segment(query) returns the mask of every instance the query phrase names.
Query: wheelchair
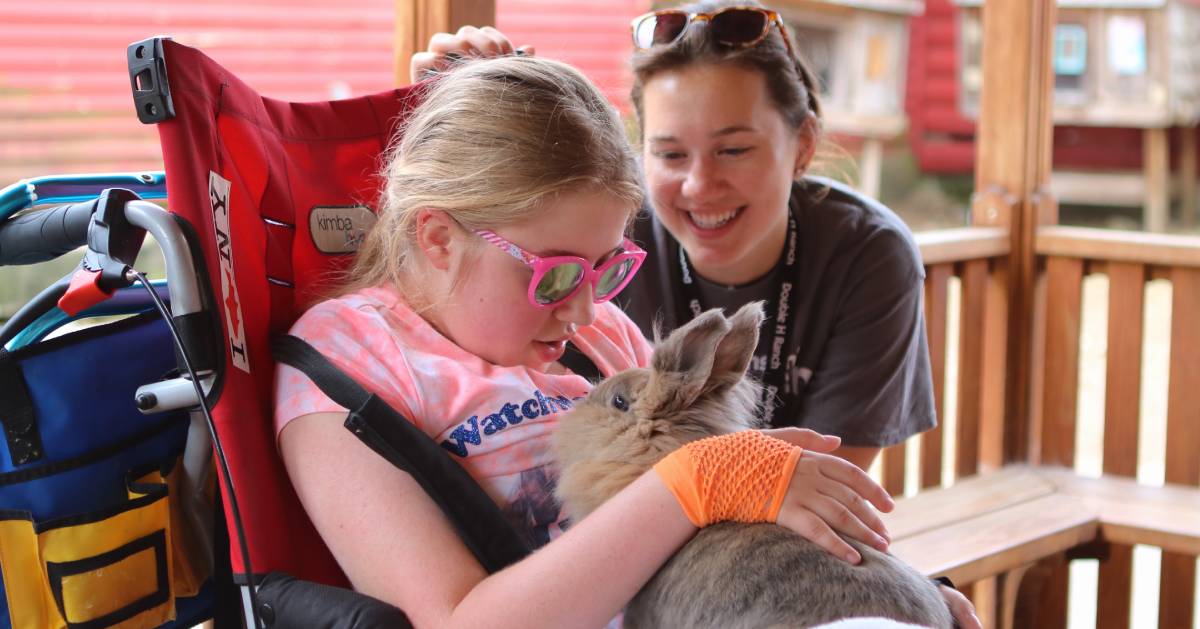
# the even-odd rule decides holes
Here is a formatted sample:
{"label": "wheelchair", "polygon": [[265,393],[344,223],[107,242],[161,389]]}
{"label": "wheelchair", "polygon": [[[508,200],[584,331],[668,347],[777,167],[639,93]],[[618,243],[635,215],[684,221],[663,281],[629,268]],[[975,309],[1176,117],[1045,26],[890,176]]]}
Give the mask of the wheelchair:
{"label": "wheelchair", "polygon": [[[402,627],[408,624],[401,610],[355,593],[299,504],[276,450],[271,418],[276,357],[301,368],[334,399],[351,410],[346,424],[376,453],[413,474],[444,511],[484,567],[496,571],[530,552],[480,487],[433,442],[379,400],[285,333],[295,319],[343,273],[374,219],[382,157],[403,119],[420,99],[421,85],[332,102],[292,103],[264,97],[199,51],[161,37],[128,46],[130,86],[138,118],[159,130],[165,172],[31,178],[0,190],[0,265],[40,263],[84,248],[77,269],[41,292],[0,328],[0,417],[5,439],[0,455],[0,629],[188,627],[209,618],[219,627]],[[136,264],[146,233],[159,245],[166,265],[166,280],[148,280]],[[99,317],[109,322],[54,336],[68,322]]]}

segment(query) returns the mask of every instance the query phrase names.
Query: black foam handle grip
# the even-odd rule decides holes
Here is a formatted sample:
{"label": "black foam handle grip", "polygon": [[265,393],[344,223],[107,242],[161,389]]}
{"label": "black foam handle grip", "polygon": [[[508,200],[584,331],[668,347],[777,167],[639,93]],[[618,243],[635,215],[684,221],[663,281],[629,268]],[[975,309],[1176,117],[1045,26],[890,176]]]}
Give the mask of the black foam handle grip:
{"label": "black foam handle grip", "polygon": [[82,202],[62,205],[43,210],[25,213],[0,224],[0,266],[36,264],[56,258],[86,244],[89,223],[96,206],[96,199]]}

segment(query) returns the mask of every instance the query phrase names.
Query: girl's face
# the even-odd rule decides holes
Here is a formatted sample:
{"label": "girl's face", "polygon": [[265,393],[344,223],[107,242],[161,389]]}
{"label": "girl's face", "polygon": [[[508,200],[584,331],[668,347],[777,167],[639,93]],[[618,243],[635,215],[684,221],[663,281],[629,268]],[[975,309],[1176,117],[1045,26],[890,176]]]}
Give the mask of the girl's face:
{"label": "girl's face", "polygon": [[651,202],[661,222],[685,248],[693,264],[708,279],[731,284],[745,283],[766,274],[778,260],[786,235],[788,198],[794,178],[806,168],[814,149],[808,124],[799,131],[790,127],[771,100],[762,73],[730,65],[697,64],[656,74],[644,84],[642,117],[644,163]]}
{"label": "girl's face", "polygon": [[[456,279],[452,284],[449,297],[437,310],[437,323],[442,332],[462,348],[496,365],[508,366],[523,365],[543,371],[562,356],[566,341],[577,328],[591,324],[595,317],[592,286],[586,284],[573,296],[552,308],[538,309],[529,302],[527,294],[533,270],[469,230],[457,229],[454,238],[459,242],[457,260],[450,268]],[[623,241],[626,222],[632,208],[607,193],[589,191],[562,194],[549,202],[533,219],[495,229],[502,238],[539,257],[569,255],[584,258],[594,266],[619,249]]]}

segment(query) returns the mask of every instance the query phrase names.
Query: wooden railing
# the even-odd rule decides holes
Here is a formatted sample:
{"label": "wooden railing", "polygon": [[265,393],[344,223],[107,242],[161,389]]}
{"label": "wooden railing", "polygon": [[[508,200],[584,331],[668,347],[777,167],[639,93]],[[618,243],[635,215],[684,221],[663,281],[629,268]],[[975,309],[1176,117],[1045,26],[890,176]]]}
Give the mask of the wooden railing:
{"label": "wooden railing", "polygon": [[[1006,373],[1028,378],[1029,407],[1007,412],[1010,420],[1024,422],[1029,463],[1075,467],[1081,369],[1099,365],[1080,365],[1084,278],[1097,274],[1108,276],[1107,359],[1104,368],[1104,407],[1101,470],[1105,475],[1137,477],[1140,438],[1145,422],[1162,419],[1141,417],[1145,296],[1148,282],[1164,279],[1171,284],[1169,345],[1164,464],[1164,482],[1191,487],[1200,486],[1200,238],[1052,226],[1037,230],[1034,247],[1039,267],[1034,299],[1032,360],[1025,370],[1006,370],[1004,346],[1007,342],[1009,242],[1006,230],[967,228],[917,234],[926,269],[925,308],[939,420],[945,417],[947,341],[953,331],[948,324],[948,287],[954,277],[960,282],[954,435],[946,435],[941,427],[920,436],[920,460],[908,460],[904,443],[887,449],[882,456],[882,484],[894,494],[903,493],[906,470],[915,464],[920,489],[942,486],[944,446],[955,447],[954,480],[1006,463],[1003,453]],[[1132,546],[1102,545],[1075,554],[1101,557],[1096,613],[1099,627],[1128,627],[1132,597]],[[1159,603],[1159,627],[1193,626],[1196,555],[1163,551]],[[1068,565],[1061,559],[1051,575],[1042,581],[1051,610],[1040,614],[1039,626],[1065,626]]]}
{"label": "wooden railing", "polygon": [[[882,458],[882,484],[894,495],[903,494],[907,467],[917,465],[918,488],[942,486],[945,447],[955,447],[954,478],[974,474],[979,468],[982,449],[993,447],[984,437],[983,405],[985,400],[996,400],[1003,396],[1002,368],[999,373],[1002,381],[996,382],[996,366],[984,364],[989,332],[995,341],[1004,342],[1003,331],[1007,315],[1004,280],[1009,252],[1009,237],[1006,229],[970,227],[917,233],[916,238],[925,266],[925,311],[936,406],[940,425],[921,436],[919,460],[910,461],[904,443],[885,449]],[[949,288],[952,278],[958,278],[960,287],[956,383],[955,435],[947,435],[941,422],[946,415],[946,366],[950,313]],[[993,425],[986,429],[990,436],[1003,426]],[[999,390],[984,391],[990,380]],[[1002,434],[996,434],[995,446],[1002,442]],[[998,459],[998,450],[987,457]]]}
{"label": "wooden railing", "polygon": [[[1163,278],[1171,283],[1171,300],[1166,419],[1165,482],[1194,487],[1200,485],[1200,238],[1053,226],[1039,229],[1034,246],[1042,267],[1035,309],[1034,388],[1030,419],[1033,463],[1075,466],[1078,423],[1083,279],[1093,274],[1106,275],[1109,283],[1107,310],[1107,360],[1105,365],[1102,473],[1136,478],[1139,460],[1139,436],[1149,418],[1141,416],[1146,283]],[[1160,578],[1159,627],[1192,627],[1196,556],[1164,552]],[[1132,547],[1113,545],[1100,568],[1097,616],[1101,627],[1126,627],[1131,603]],[[1065,591],[1065,577],[1058,587]]]}

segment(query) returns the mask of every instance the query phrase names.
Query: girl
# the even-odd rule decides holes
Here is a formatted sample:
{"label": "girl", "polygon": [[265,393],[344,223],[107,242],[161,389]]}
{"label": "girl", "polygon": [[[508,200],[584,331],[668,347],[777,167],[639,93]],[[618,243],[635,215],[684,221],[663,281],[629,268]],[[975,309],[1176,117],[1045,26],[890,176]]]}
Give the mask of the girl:
{"label": "girl", "polygon": [[[491,495],[533,542],[550,541],[530,557],[488,576],[416,481],[368,451],[342,424],[348,415],[295,370],[282,366],[277,373],[277,439],[288,472],[311,519],[356,589],[401,607],[417,627],[599,627],[610,621],[668,557],[705,523],[703,488],[720,485],[728,475],[696,465],[680,476],[653,469],[568,531],[539,493],[552,492],[547,443],[557,417],[591,386],[558,364],[568,338],[607,374],[647,363],[650,349],[636,326],[608,301],[634,276],[644,254],[623,235],[643,196],[636,165],[614,111],[588,81],[567,66],[542,59],[512,57],[473,62],[432,82],[389,158],[380,218],[355,263],[355,283],[345,294],[312,307],[291,329],[443,445]],[[871,505],[890,510],[891,500],[855,466],[827,454],[839,441],[803,429],[772,432],[805,451],[753,432],[729,436],[768,440],[775,455],[750,461],[766,472],[755,480],[776,496],[768,505],[729,505],[741,520],[770,520],[777,509],[777,521],[852,562],[858,557],[834,530],[884,549],[886,532]]]}
{"label": "girl", "polygon": [[[649,251],[646,263],[620,301],[647,336],[659,319],[668,332],[706,309],[724,306],[728,312],[752,300],[767,300],[767,316],[751,371],[764,382],[764,410],[773,425],[805,427],[843,438],[837,453],[866,470],[882,449],[934,426],[936,417],[922,303],[924,271],[916,245],[902,221],[886,207],[828,180],[805,176],[820,140],[821,111],[811,70],[798,58],[779,15],[750,1],[705,1],[650,13],[634,20],[633,101],[638,118],[650,210],[636,223],[634,240]],[[427,51],[412,58],[413,77],[449,66],[448,56],[506,54],[513,46],[495,29],[466,27],[455,34],[435,34]]]}

